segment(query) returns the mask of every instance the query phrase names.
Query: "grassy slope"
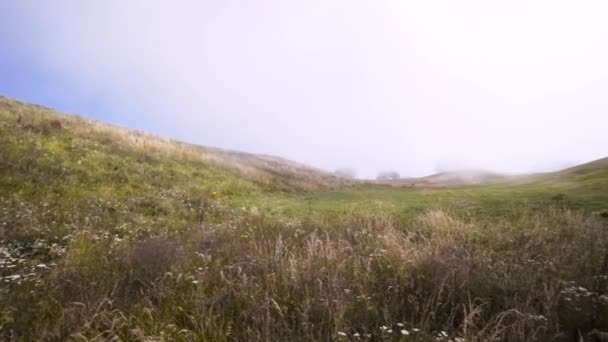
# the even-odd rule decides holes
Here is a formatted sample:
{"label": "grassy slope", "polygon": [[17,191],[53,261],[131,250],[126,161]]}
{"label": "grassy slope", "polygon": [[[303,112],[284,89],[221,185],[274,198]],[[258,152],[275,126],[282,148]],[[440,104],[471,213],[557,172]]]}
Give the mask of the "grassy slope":
{"label": "grassy slope", "polygon": [[608,290],[598,279],[607,274],[604,251],[608,248],[608,222],[593,212],[608,208],[608,170],[605,160],[520,182],[442,189],[399,188],[341,181],[322,172],[280,159],[193,146],[106,125],[0,97],[0,339],[109,339],[115,336],[128,340],[253,340],[323,340],[344,338],[339,333],[375,340],[434,340],[441,331],[471,340],[543,340],[560,331],[570,334],[595,328],[608,330],[608,302],[600,304]]}
{"label": "grassy slope", "polygon": [[245,196],[233,196],[231,199],[235,205],[247,208],[255,207],[281,217],[293,218],[313,216],[322,216],[365,212],[371,214],[391,214],[406,219],[414,217],[421,212],[429,208],[439,208],[447,210],[461,217],[466,217],[509,218],[530,211],[541,211],[552,206],[565,207],[584,211],[590,213],[607,209],[608,205],[608,159],[603,159],[563,171],[535,176],[525,180],[493,182],[489,184],[441,188],[436,187],[424,188],[409,187],[397,188],[391,186],[361,185],[349,189],[322,191],[303,194],[294,193],[290,194],[262,193]]}
{"label": "grassy slope", "polygon": [[[58,215],[68,208],[79,208],[78,212],[85,213],[94,206],[99,210],[117,212],[112,219],[117,222],[122,220],[133,221],[143,220],[147,216],[155,216],[154,224],[166,226],[165,219],[175,220],[184,216],[188,206],[194,206],[214,191],[223,196],[237,193],[242,194],[259,191],[300,191],[334,187],[343,183],[331,175],[291,162],[273,157],[248,154],[190,145],[120,128],[73,116],[67,116],[39,106],[25,104],[0,97],[0,188],[7,201],[29,203],[34,206],[43,206],[53,215]],[[2,232],[9,235],[22,233],[26,224],[14,222],[20,228]],[[186,222],[173,222],[171,226],[181,229]],[[27,225],[27,229],[43,233],[44,229]],[[42,207],[30,208],[31,211],[42,212]],[[15,221],[15,217],[8,217],[4,220]]]}
{"label": "grassy slope", "polygon": [[[38,152],[28,151],[34,158],[45,153],[47,158],[53,158],[63,164],[63,168],[79,168],[73,162],[81,161],[89,164],[79,165],[80,169],[89,172],[96,170],[107,173],[112,160],[125,163],[119,169],[127,168],[125,173],[139,173],[134,169],[128,169],[130,162],[167,167],[167,171],[196,180],[204,179],[210,182],[219,183],[221,187],[240,192],[256,189],[289,190],[307,190],[326,187],[340,183],[335,177],[327,173],[276,157],[250,154],[191,145],[121,128],[74,116],[68,116],[39,106],[26,104],[0,96],[0,118],[2,122],[4,152],[5,166],[21,152],[16,145],[22,145],[21,148],[36,148]],[[52,121],[60,122],[62,128],[57,129],[52,127]]]}

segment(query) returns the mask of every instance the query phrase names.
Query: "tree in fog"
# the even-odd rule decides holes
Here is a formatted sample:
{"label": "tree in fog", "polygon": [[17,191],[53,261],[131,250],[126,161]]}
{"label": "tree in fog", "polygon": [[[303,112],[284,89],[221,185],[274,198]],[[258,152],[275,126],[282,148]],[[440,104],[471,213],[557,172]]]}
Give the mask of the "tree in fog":
{"label": "tree in fog", "polygon": [[335,176],[342,178],[352,179],[356,177],[356,173],[354,169],[350,168],[338,168],[334,173]]}
{"label": "tree in fog", "polygon": [[377,175],[376,179],[380,181],[387,180],[396,180],[400,178],[400,176],[398,172],[394,171],[382,171]]}

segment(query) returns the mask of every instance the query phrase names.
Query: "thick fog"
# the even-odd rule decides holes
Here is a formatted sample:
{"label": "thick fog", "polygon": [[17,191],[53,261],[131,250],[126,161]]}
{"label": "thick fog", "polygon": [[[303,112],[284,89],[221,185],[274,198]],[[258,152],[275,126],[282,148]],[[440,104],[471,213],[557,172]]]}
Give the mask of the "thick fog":
{"label": "thick fog", "polygon": [[[25,0],[0,3],[0,77],[4,94],[36,102],[46,90],[64,103],[65,110],[199,144],[281,156],[330,171],[340,168],[353,168],[359,177],[373,177],[380,171],[395,170],[403,176],[419,176],[450,168],[483,169],[508,172],[542,171],[608,156],[608,3],[604,1],[432,1],[377,0],[135,1]],[[28,94],[24,74],[16,69],[45,76],[36,93]],[[22,85],[11,94],[11,84]]]}

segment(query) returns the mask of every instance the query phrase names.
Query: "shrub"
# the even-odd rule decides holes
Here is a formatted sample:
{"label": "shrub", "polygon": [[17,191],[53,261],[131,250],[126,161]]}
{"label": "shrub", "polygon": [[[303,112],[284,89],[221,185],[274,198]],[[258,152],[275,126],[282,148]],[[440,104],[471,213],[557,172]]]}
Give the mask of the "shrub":
{"label": "shrub", "polygon": [[182,252],[180,245],[176,240],[165,238],[148,238],[138,243],[129,254],[128,263],[137,279],[145,281],[153,281],[161,277],[171,269],[180,259]]}

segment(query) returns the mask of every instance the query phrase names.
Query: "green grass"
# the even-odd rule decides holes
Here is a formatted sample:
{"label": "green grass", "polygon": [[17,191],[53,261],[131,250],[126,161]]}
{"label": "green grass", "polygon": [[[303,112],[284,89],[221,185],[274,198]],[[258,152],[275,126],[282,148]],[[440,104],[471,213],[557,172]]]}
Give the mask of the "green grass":
{"label": "green grass", "polygon": [[188,145],[55,112],[44,108],[0,97],[0,340],[81,340],[178,341],[377,340],[427,341],[546,341],[555,338],[575,338],[594,329],[608,331],[608,220],[602,216],[608,205],[608,167],[606,159],[560,172],[493,184],[453,188],[403,188],[341,180],[320,171],[277,158]]}
{"label": "green grass", "polygon": [[335,190],[304,193],[278,193],[256,192],[245,195],[234,195],[229,198],[230,205],[246,210],[256,208],[276,217],[291,219],[321,217],[356,214],[379,214],[392,215],[405,219],[411,218],[430,208],[439,208],[446,209],[461,217],[506,218],[516,216],[525,211],[541,211],[554,206],[580,210],[590,213],[605,209],[608,199],[608,182],[594,183],[573,182],[567,178],[559,182],[537,181],[533,183],[519,184],[484,185],[458,188],[430,189],[381,187],[377,186],[363,185],[344,190]]}

